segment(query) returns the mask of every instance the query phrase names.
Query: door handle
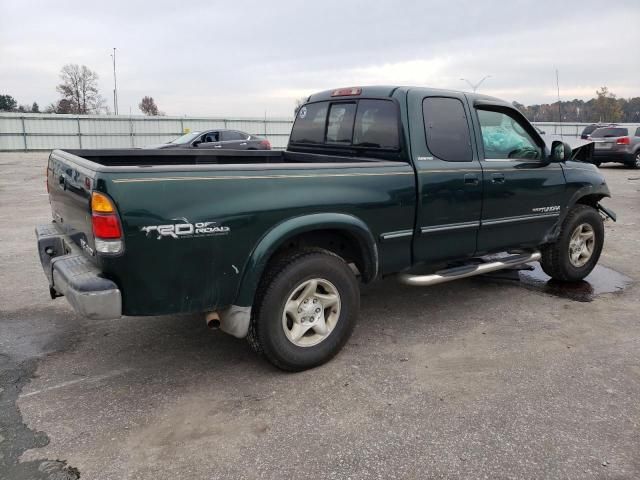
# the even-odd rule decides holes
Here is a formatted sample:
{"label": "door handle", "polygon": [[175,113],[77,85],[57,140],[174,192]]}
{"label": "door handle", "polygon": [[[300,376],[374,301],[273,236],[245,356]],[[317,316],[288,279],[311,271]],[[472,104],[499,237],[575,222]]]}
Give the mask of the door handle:
{"label": "door handle", "polygon": [[246,146],[247,144],[247,142],[244,142],[239,144],[242,146]]}
{"label": "door handle", "polygon": [[214,145],[214,148],[222,148],[222,145]]}
{"label": "door handle", "polygon": [[492,183],[505,183],[505,178],[504,174],[500,173],[495,173],[493,174],[492,175]]}
{"label": "door handle", "polygon": [[478,175],[474,174],[465,174],[464,177],[464,181],[465,185],[478,185],[479,183],[479,179]]}

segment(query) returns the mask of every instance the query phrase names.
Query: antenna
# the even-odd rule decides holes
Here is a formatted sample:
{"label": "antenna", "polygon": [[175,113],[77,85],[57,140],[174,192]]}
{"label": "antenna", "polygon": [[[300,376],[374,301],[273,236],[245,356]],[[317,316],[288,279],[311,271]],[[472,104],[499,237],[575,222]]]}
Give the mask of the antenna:
{"label": "antenna", "polygon": [[[559,118],[559,122],[562,123],[562,116],[560,99],[559,78],[559,73],[557,68],[555,72],[556,74],[557,94],[558,108]],[[562,126],[560,129],[560,134],[562,137]]]}

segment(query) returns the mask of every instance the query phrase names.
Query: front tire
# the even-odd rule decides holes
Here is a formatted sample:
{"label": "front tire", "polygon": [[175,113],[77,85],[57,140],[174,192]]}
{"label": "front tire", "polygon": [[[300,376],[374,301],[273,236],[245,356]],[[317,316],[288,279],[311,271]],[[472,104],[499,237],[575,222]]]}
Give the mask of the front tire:
{"label": "front tire", "polygon": [[602,218],[595,208],[585,205],[576,205],[570,211],[562,223],[560,233],[556,242],[542,249],[541,265],[544,272],[555,280],[573,282],[582,280],[593,270],[599,259],[604,243],[604,228]]}
{"label": "front tire", "polygon": [[350,337],[356,322],[360,305],[358,281],[346,262],[330,252],[318,249],[300,251],[284,256],[268,267],[259,286],[254,305],[248,338],[252,347],[278,368],[289,371],[300,371],[323,364],[336,355]]}

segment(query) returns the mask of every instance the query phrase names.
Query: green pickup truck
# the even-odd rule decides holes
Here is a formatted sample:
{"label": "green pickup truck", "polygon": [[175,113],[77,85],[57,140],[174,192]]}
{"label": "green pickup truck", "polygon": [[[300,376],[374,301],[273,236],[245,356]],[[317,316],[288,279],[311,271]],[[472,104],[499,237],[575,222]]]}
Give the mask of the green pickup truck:
{"label": "green pickup truck", "polygon": [[599,259],[604,239],[603,218],[616,216],[599,203],[610,194],[602,174],[586,161],[592,145],[576,149],[558,140],[547,146],[536,130],[510,103],[482,95],[423,88],[377,86],[340,89],[311,95],[297,113],[287,151],[54,150],[47,166],[47,184],[54,222],[36,227],[39,254],[53,298],[64,295],[79,314],[95,319],[202,312],[209,324],[240,338],[247,337],[250,344],[276,366],[288,370],[303,370],[326,362],[339,351],[352,333],[359,311],[359,285],[392,275],[408,285],[426,286],[538,260],[553,279],[576,282],[590,273]]}

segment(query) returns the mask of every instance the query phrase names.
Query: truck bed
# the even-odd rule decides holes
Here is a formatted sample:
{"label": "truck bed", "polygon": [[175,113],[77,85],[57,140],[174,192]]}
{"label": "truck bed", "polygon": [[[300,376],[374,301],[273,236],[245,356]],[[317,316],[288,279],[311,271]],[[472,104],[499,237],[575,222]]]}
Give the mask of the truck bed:
{"label": "truck bed", "polygon": [[[103,167],[133,167],[213,165],[283,164],[313,163],[315,164],[328,163],[332,164],[339,163],[379,162],[383,160],[363,157],[342,156],[267,150],[259,151],[225,150],[157,150],[129,149],[67,149],[54,151],[54,153],[79,162],[83,159]],[[93,165],[97,171],[109,171],[109,168],[97,168]],[[69,158],[70,155],[77,158]]]}

